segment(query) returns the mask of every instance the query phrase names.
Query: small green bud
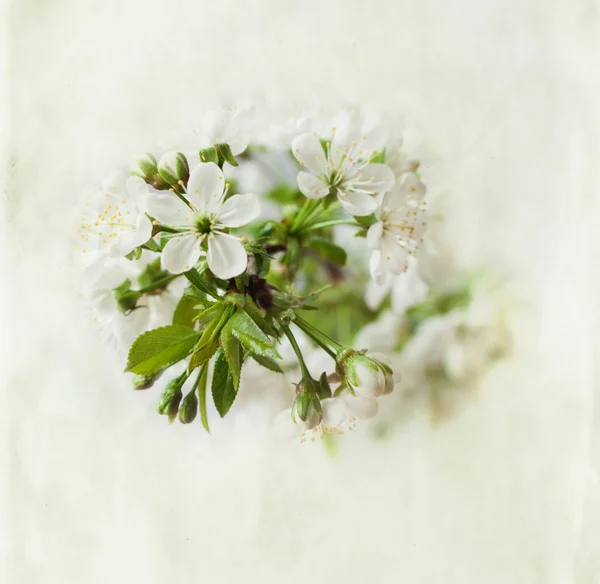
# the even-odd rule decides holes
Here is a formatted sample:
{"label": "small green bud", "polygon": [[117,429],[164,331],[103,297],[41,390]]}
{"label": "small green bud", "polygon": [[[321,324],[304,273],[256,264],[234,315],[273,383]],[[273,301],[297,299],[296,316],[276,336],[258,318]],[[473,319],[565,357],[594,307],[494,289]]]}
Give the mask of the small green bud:
{"label": "small green bud", "polygon": [[179,405],[183,396],[182,395],[181,387],[187,378],[185,373],[172,380],[166,385],[165,389],[161,395],[157,407],[157,412],[162,415],[168,415],[170,423],[176,417],[179,409]]}
{"label": "small green bud", "polygon": [[157,162],[153,154],[146,152],[146,153],[138,157],[132,165],[130,170],[132,175],[141,177],[143,179],[149,184],[158,190],[166,190],[169,188],[169,184],[162,179],[158,173]]}
{"label": "small green bud", "polygon": [[152,375],[142,375],[138,374],[134,375],[133,382],[133,388],[136,390],[143,390],[151,387],[155,382],[162,374],[165,370],[162,370]]}
{"label": "small green bud", "polygon": [[180,182],[187,184],[189,176],[189,167],[187,159],[183,153],[179,152],[168,152],[162,156],[158,164],[158,173],[163,180],[173,186],[180,184]]}
{"label": "small green bud", "polygon": [[297,387],[297,396],[292,408],[291,416],[293,421],[297,423],[300,421],[310,429],[316,427],[321,421],[323,413],[319,397],[319,393],[321,390],[320,383],[308,376],[304,376]]}
{"label": "small green bud", "polygon": [[186,424],[193,422],[196,417],[198,410],[198,399],[195,391],[191,391],[191,392],[187,394],[183,401],[179,410],[178,418],[181,423]]}

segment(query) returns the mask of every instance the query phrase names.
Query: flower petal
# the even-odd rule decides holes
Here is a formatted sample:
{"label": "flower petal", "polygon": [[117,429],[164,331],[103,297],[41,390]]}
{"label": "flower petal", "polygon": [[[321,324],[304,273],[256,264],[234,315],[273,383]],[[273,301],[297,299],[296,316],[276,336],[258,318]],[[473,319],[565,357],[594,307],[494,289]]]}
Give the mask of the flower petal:
{"label": "flower petal", "polygon": [[216,220],[224,226],[233,228],[245,225],[255,219],[260,214],[260,204],[257,196],[253,194],[244,194],[242,195],[235,195],[227,199],[216,215]]}
{"label": "flower petal", "polygon": [[145,200],[149,193],[148,185],[140,176],[132,176],[128,178],[126,185],[126,192],[131,201],[134,202],[139,209],[145,210]]}
{"label": "flower petal", "polygon": [[379,247],[380,242],[383,235],[384,226],[382,221],[378,221],[369,227],[366,237],[367,244],[371,249],[375,249]]}
{"label": "flower petal", "polygon": [[187,188],[187,198],[197,211],[213,212],[218,208],[224,194],[225,184],[224,176],[222,170],[213,162],[201,163],[191,172]]}
{"label": "flower petal", "polygon": [[197,238],[191,234],[185,234],[185,235],[174,237],[167,242],[162,252],[161,261],[162,268],[174,274],[178,274],[193,268],[201,255],[200,244]]}
{"label": "flower petal", "polygon": [[376,163],[370,164],[363,167],[358,174],[349,181],[349,186],[352,190],[359,191],[375,195],[389,191],[394,186],[395,178],[394,174],[391,168],[384,164]]}
{"label": "flower petal", "polygon": [[247,266],[248,257],[245,249],[242,243],[236,237],[219,232],[214,232],[209,236],[208,245],[208,264],[210,269],[218,278],[225,279],[232,278],[244,272]]}
{"label": "flower petal", "polygon": [[148,214],[167,226],[184,225],[189,224],[194,214],[189,207],[175,195],[171,194],[161,194],[149,193],[145,203],[145,209]]}
{"label": "flower petal", "polygon": [[354,216],[365,216],[374,212],[377,208],[377,201],[370,195],[362,192],[346,191],[338,189],[338,198],[343,208],[350,214]]}
{"label": "flower petal", "polygon": [[295,138],[292,143],[292,151],[299,163],[318,175],[325,173],[327,161],[324,151],[318,138],[314,134],[306,133]]}
{"label": "flower petal", "polygon": [[325,197],[329,192],[329,185],[318,177],[308,172],[302,171],[298,173],[297,180],[300,191],[308,198],[317,199]]}
{"label": "flower petal", "polygon": [[214,145],[218,143],[224,143],[228,141],[230,137],[230,129],[232,122],[233,112],[229,110],[209,110],[204,115],[201,121],[197,126],[196,130],[201,140],[205,146]]}
{"label": "flower petal", "polygon": [[340,426],[347,418],[347,413],[348,407],[346,402],[339,398],[334,397],[321,400],[322,412],[323,410],[322,424],[330,428],[335,428]]}
{"label": "flower petal", "polygon": [[346,402],[348,409],[348,416],[351,418],[355,418],[359,420],[363,420],[375,417],[377,414],[379,405],[377,399],[360,396],[344,395],[342,399]]}

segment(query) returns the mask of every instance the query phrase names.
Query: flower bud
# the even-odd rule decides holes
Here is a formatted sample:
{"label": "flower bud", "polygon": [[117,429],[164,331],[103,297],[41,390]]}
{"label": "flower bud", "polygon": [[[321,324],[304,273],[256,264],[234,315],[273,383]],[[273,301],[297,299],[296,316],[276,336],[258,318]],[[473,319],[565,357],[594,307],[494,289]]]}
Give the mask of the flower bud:
{"label": "flower bud", "polygon": [[296,423],[300,423],[308,429],[311,429],[319,425],[321,421],[323,413],[320,401],[316,394],[305,391],[301,391],[297,396],[291,411],[292,420]]}
{"label": "flower bud", "polygon": [[157,405],[157,412],[162,415],[168,415],[170,423],[177,415],[182,396],[181,388],[186,378],[185,373],[169,382],[162,394]]}
{"label": "flower bud", "polygon": [[386,393],[386,374],[391,373],[391,369],[382,363],[359,352],[348,349],[342,352],[338,358],[338,362],[344,373],[346,381],[355,394],[365,397],[377,397]]}
{"label": "flower bud", "polygon": [[196,417],[198,410],[198,399],[195,391],[191,391],[191,392],[187,394],[182,403],[179,409],[178,418],[181,423],[186,424],[193,422]]}
{"label": "flower bud", "polygon": [[158,173],[157,162],[153,154],[148,152],[138,157],[132,165],[130,170],[132,175],[141,177],[146,182],[158,190],[167,190],[170,185],[162,179]]}
{"label": "flower bud", "polygon": [[143,390],[151,387],[155,382],[162,374],[165,370],[161,370],[153,375],[144,375],[138,374],[134,375],[133,380],[133,388],[136,390]]}
{"label": "flower bud", "polygon": [[168,152],[162,156],[158,164],[158,173],[162,179],[171,185],[177,185],[181,181],[186,184],[189,177],[189,167],[187,159],[183,153],[179,152]]}

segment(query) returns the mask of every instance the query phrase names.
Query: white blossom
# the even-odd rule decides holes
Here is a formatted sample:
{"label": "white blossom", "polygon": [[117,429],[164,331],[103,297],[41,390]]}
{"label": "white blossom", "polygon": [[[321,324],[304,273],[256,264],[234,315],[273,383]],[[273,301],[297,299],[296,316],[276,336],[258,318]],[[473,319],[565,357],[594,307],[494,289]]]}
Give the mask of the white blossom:
{"label": "white blossom", "polygon": [[323,148],[317,132],[302,134],[294,139],[291,152],[305,169],[299,173],[297,178],[299,189],[307,198],[318,199],[325,197],[331,193],[336,193],[343,208],[351,215],[362,216],[372,214],[377,208],[376,196],[387,192],[392,188],[395,179],[393,171],[385,164],[370,162],[371,157],[375,154],[377,146],[381,144],[381,135],[379,130],[364,131],[350,114],[345,112],[335,120],[330,132],[331,138]]}
{"label": "white blossom", "polygon": [[98,251],[113,257],[123,257],[150,239],[153,226],[145,213],[145,200],[148,194],[148,186],[141,177],[133,176],[128,178],[119,173],[114,173],[103,182],[103,189],[86,197],[82,211],[81,223],[78,232],[79,240],[75,247],[83,254]]}
{"label": "white blossom", "polygon": [[188,183],[186,196],[189,206],[172,194],[163,195],[152,194],[148,197],[147,206],[149,214],[167,226],[179,230],[173,234],[163,249],[161,260],[163,268],[173,273],[181,273],[194,267],[202,252],[200,244],[206,241],[208,264],[211,271],[219,278],[228,279],[243,273],[246,268],[248,259],[244,246],[238,238],[228,233],[228,229],[245,225],[257,217],[260,211],[258,199],[254,194],[235,195],[225,200],[227,189],[222,170],[215,163],[200,163],[191,173]]}
{"label": "white blossom", "polygon": [[425,187],[414,173],[404,173],[397,182],[393,189],[382,196],[375,212],[378,221],[369,228],[367,235],[367,242],[372,251],[370,269],[373,279],[379,283],[384,283],[388,274],[399,274],[406,270],[409,256],[414,255],[425,230],[425,207],[424,203]]}

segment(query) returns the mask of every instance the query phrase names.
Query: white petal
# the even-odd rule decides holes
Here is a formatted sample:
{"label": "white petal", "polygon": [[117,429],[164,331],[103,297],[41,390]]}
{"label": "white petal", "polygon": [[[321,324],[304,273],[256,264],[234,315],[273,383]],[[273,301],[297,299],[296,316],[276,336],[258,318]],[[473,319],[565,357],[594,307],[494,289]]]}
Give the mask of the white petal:
{"label": "white petal", "polygon": [[402,192],[412,199],[422,199],[426,191],[426,187],[412,171],[407,173],[403,174],[399,180]]}
{"label": "white petal", "polygon": [[364,216],[373,213],[377,208],[377,201],[370,195],[365,193],[349,191],[343,191],[338,188],[338,198],[343,208],[350,214],[354,216]]}
{"label": "white petal", "polygon": [[147,183],[140,177],[136,176],[131,176],[127,181],[126,186],[126,190],[129,197],[136,205],[140,210],[145,210],[146,197],[149,195],[149,191]]}
{"label": "white petal", "polygon": [[292,151],[297,160],[304,166],[317,175],[323,174],[326,169],[326,158],[325,153],[318,138],[314,134],[306,133],[295,138],[292,143]]}
{"label": "white petal", "polygon": [[323,411],[322,424],[327,427],[334,428],[339,427],[348,418],[347,413],[348,407],[346,402],[339,398],[327,398],[321,401],[322,411]]}
{"label": "white petal", "polygon": [[349,181],[349,187],[353,190],[359,191],[375,195],[389,191],[394,186],[395,178],[394,174],[391,168],[384,164],[369,164],[362,168],[358,174]]}
{"label": "white petal", "polygon": [[163,250],[161,258],[161,266],[170,272],[176,274],[192,269],[201,255],[200,244],[199,240],[193,234],[185,234],[185,235],[174,237],[168,241]]}
{"label": "white petal", "polygon": [[244,272],[247,266],[247,253],[242,243],[235,237],[219,232],[214,232],[209,236],[208,245],[208,264],[210,269],[218,278],[225,279],[232,278]]}
{"label": "white petal", "polygon": [[226,200],[221,209],[216,213],[216,220],[224,226],[233,228],[245,225],[255,219],[260,214],[260,204],[257,196],[253,194],[245,194],[243,195],[235,195]]}
{"label": "white petal", "polygon": [[208,146],[227,142],[230,137],[230,127],[232,123],[233,113],[229,110],[210,110],[206,112],[197,128],[198,133],[205,146]]}
{"label": "white petal", "polygon": [[214,162],[201,163],[191,172],[187,188],[187,198],[195,209],[199,211],[212,212],[217,209],[222,199],[225,187],[225,182],[223,172]]}
{"label": "white petal", "polygon": [[379,405],[377,399],[358,396],[346,395],[342,399],[346,402],[348,409],[348,417],[363,420],[375,417],[377,414]]}
{"label": "white petal", "polygon": [[381,284],[374,281],[368,281],[365,292],[365,303],[370,310],[375,311],[380,307],[390,290],[391,286],[391,278],[385,278],[386,281]]}
{"label": "white petal", "polygon": [[408,249],[399,241],[395,237],[384,232],[384,234],[380,244],[381,260],[380,270],[385,273],[400,274],[405,270],[409,256]]}
{"label": "white petal", "polygon": [[119,171],[114,171],[103,180],[102,185],[103,191],[109,192],[113,194],[118,193],[120,194],[125,192],[126,188],[125,189],[127,178],[125,174]]}
{"label": "white petal", "polygon": [[148,214],[167,226],[180,226],[190,224],[193,214],[190,208],[174,194],[169,194],[161,195],[153,193],[149,193],[145,203],[145,207]]}
{"label": "white petal", "polygon": [[366,238],[368,246],[372,249],[378,248],[383,234],[383,221],[378,221],[369,227]]}
{"label": "white petal", "polygon": [[126,255],[132,251],[137,247],[144,244],[150,239],[152,232],[152,224],[149,218],[144,214],[139,214],[137,220],[135,229],[128,229],[120,234],[114,243],[109,248],[109,254],[114,257],[121,257]]}
{"label": "white petal", "polygon": [[308,172],[302,171],[298,173],[297,180],[300,191],[308,198],[317,199],[325,197],[329,192],[329,185],[327,184],[318,177]]}

